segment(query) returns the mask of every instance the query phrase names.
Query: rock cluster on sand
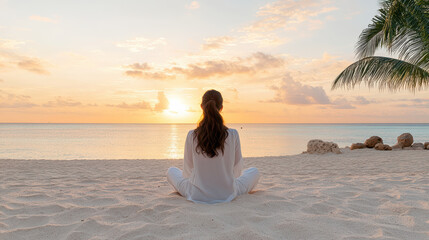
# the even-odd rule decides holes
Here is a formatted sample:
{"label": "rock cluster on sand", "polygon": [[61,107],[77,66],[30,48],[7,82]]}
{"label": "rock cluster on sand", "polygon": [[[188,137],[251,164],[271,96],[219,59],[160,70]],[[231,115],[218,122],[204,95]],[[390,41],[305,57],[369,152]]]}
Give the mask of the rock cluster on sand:
{"label": "rock cluster on sand", "polygon": [[[372,136],[364,141],[366,143],[354,143],[350,146],[350,150],[363,149],[368,148],[372,148],[376,150],[385,151],[389,151],[395,149],[414,150],[418,150],[429,149],[429,142],[421,143],[413,143],[414,140],[412,135],[409,133],[404,133],[397,137],[397,142],[395,145],[391,146],[384,144],[382,138],[378,136]],[[308,153],[312,154],[315,153],[320,154],[332,152],[335,153],[341,153],[341,151],[337,144],[332,142],[325,142],[321,140],[315,139],[309,141],[307,145],[307,151],[303,153]]]}
{"label": "rock cluster on sand", "polygon": [[404,133],[397,137],[397,143],[391,147],[388,145],[383,144],[383,139],[377,136],[373,136],[369,138],[364,142],[366,143],[356,143],[352,144],[350,148],[351,150],[367,148],[373,148],[377,150],[390,150],[394,149],[415,150],[419,150],[428,149],[429,151],[429,142],[424,143],[426,144],[420,143],[414,143],[413,145],[413,136],[409,133]]}
{"label": "rock cluster on sand", "polygon": [[365,147],[372,148],[373,148],[379,143],[383,144],[383,142],[382,138],[381,138],[377,136],[373,136],[369,138],[364,142],[366,143],[363,143],[367,146]]}
{"label": "rock cluster on sand", "polygon": [[338,146],[338,144],[331,142],[325,142],[321,140],[316,139],[314,140],[310,140],[307,145],[307,153],[313,154],[315,153],[322,154],[331,152],[335,153],[340,154],[341,152]]}
{"label": "rock cluster on sand", "polygon": [[392,148],[388,145],[383,144],[383,141],[381,137],[377,136],[371,136],[370,138],[366,139],[365,143],[356,143],[352,144],[350,148],[351,150],[369,148],[373,148],[377,150],[392,150]]}

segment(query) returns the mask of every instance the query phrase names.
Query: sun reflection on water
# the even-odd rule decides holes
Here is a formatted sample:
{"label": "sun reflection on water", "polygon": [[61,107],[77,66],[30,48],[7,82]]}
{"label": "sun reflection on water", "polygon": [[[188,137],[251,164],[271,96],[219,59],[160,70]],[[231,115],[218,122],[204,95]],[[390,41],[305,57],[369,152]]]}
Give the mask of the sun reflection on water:
{"label": "sun reflection on water", "polygon": [[170,140],[169,145],[167,151],[166,157],[170,159],[176,159],[184,157],[182,155],[181,147],[185,147],[183,146],[178,146],[179,141],[180,143],[178,131],[178,126],[175,124],[174,124],[170,126],[170,136],[168,139]]}

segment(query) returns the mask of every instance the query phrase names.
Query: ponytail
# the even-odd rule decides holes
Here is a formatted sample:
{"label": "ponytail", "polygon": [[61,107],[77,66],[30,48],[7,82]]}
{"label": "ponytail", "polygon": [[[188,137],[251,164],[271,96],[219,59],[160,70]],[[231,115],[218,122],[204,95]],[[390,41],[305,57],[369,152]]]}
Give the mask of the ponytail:
{"label": "ponytail", "polygon": [[194,132],[194,139],[197,139],[198,143],[196,147],[196,152],[204,154],[211,158],[219,155],[218,150],[219,148],[224,155],[224,144],[226,139],[228,135],[227,128],[224,124],[223,118],[220,113],[223,106],[223,100],[221,95],[218,91],[214,90],[209,90],[204,94],[202,104],[203,114],[202,118]]}

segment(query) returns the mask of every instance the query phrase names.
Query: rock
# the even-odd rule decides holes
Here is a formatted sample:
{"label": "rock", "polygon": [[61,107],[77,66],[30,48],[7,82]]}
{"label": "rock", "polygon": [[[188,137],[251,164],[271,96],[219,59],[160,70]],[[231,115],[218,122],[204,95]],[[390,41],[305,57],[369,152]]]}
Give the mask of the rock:
{"label": "rock", "polygon": [[351,150],[360,149],[366,148],[366,145],[362,143],[356,143],[352,144],[350,148]]}
{"label": "rock", "polygon": [[397,142],[398,140],[398,145],[402,147],[400,148],[410,147],[413,143],[413,136],[409,133],[404,133],[399,136],[398,135]]}
{"label": "rock", "polygon": [[310,140],[307,145],[307,153],[313,154],[314,153],[322,154],[325,153],[331,152],[339,154],[341,152],[337,144],[332,142],[325,142],[321,140],[316,140]]}
{"label": "rock", "polygon": [[425,142],[424,144],[424,148],[429,150],[429,142]]}
{"label": "rock", "polygon": [[402,147],[398,144],[396,144],[392,146],[392,149],[402,149]]}
{"label": "rock", "polygon": [[393,148],[388,145],[386,145],[382,143],[379,143],[375,145],[374,149],[379,150],[393,150],[391,149]]}
{"label": "rock", "polygon": [[377,136],[373,136],[369,138],[365,141],[365,145],[369,148],[374,148],[376,144],[380,143],[384,143],[383,142],[382,138],[381,138]]}
{"label": "rock", "polygon": [[412,143],[412,148],[415,150],[424,150],[425,148],[423,143],[414,143],[413,145]]}

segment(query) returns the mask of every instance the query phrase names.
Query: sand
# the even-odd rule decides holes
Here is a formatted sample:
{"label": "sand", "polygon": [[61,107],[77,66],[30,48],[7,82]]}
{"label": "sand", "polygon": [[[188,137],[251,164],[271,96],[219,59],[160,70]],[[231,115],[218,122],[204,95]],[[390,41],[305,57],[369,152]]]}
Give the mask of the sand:
{"label": "sand", "polygon": [[247,158],[244,165],[258,167],[263,176],[254,193],[240,196],[230,203],[210,205],[192,203],[179,196],[167,183],[164,174],[169,166],[182,167],[182,160],[132,160],[86,161],[0,160],[0,239],[207,239],[429,239],[429,151],[395,151],[385,152],[366,149],[351,151],[347,150],[342,154],[311,155],[307,154],[279,157]]}

